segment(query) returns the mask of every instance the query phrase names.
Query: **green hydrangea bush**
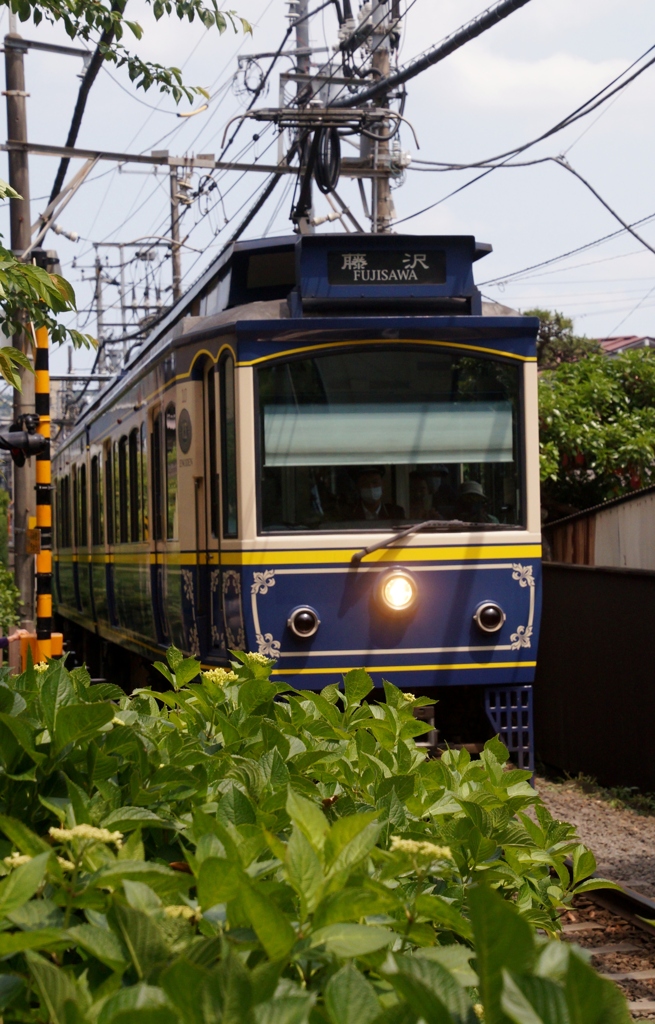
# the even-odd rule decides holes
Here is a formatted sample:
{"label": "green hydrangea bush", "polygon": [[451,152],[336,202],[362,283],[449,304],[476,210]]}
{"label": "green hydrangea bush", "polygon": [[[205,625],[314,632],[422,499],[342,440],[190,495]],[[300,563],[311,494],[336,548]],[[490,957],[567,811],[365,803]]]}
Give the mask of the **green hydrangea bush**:
{"label": "green hydrangea bush", "polygon": [[426,703],[385,682],[385,702],[368,701],[373,687],[367,672],[358,669],[317,694],[270,680],[272,661],[235,651],[233,669],[199,672],[198,662],[171,648],[161,670],[169,689],[137,691],[128,697],[114,684],[92,684],[87,671],[54,661],[13,678],[0,675],[0,899],[0,1011],[4,1023],[101,1024],[466,1024],[623,1024],[631,1019],[621,992],[594,971],[582,950],[558,940],[560,914],[577,893],[612,884],[592,877],[596,862],[569,825],[554,820],[529,784],[530,773],[507,767],[507,749],[494,738],[475,762],[462,750],[431,761],[414,740],[430,728],[412,713]]}

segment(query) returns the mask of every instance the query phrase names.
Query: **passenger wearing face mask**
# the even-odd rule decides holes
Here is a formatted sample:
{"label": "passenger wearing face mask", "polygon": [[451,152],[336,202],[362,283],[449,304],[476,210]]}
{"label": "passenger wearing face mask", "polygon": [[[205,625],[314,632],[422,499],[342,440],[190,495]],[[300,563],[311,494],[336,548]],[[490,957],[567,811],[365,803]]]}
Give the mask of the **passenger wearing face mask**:
{"label": "passenger wearing face mask", "polygon": [[420,473],[426,480],[431,496],[432,507],[437,514],[432,518],[452,519],[455,515],[457,496],[449,481],[449,472],[447,466],[441,464],[421,466]]}
{"label": "passenger wearing face mask", "polygon": [[360,472],[357,478],[358,501],[347,517],[353,520],[396,520],[405,518],[405,511],[401,506],[383,502],[383,482],[382,473],[376,469],[365,469]]}

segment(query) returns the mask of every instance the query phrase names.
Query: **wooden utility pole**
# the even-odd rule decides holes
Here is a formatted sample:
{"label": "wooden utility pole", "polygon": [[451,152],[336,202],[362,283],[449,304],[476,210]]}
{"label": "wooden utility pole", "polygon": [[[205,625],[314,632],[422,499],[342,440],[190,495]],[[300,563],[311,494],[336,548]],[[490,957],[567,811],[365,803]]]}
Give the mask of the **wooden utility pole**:
{"label": "wooden utility pole", "polygon": [[[22,468],[14,468],[14,576],[21,598],[21,620],[24,627],[33,629],[34,615],[34,556],[26,552],[27,531],[36,520],[36,477],[33,459],[29,459]],[[24,48],[20,35],[11,31],[5,38],[5,61],[8,141],[27,143],[26,99],[24,66]],[[10,244],[15,255],[19,256],[30,247],[31,227],[28,159],[26,151],[9,151],[9,183],[22,198],[10,200]],[[35,413],[35,386],[33,373],[21,370],[22,392],[14,391],[14,421],[20,424],[22,415]],[[25,333],[13,339],[13,345],[32,356],[32,339]]]}
{"label": "wooden utility pole", "polygon": [[180,204],[178,170],[176,166],[170,166],[171,234],[172,283],[173,304],[180,299],[182,292],[182,273],[179,231],[180,213]]}

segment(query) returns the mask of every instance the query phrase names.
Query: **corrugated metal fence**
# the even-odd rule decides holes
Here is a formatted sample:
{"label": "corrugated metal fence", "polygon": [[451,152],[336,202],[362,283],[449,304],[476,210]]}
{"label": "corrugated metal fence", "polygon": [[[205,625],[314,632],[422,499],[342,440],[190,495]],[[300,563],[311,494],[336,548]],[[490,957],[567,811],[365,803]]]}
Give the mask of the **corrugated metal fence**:
{"label": "corrugated metal fence", "polygon": [[655,572],[622,568],[543,563],[543,612],[535,693],[535,732],[537,756],[546,763],[575,775],[581,772],[596,777],[602,784],[634,786],[655,792]]}

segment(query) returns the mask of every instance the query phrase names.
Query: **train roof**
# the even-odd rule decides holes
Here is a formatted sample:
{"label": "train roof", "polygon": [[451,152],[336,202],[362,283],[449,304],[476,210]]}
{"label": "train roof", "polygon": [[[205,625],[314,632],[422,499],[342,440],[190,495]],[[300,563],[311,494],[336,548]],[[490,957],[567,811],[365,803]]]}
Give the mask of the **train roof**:
{"label": "train roof", "polygon": [[216,259],[135,350],[122,372],[112,380],[84,411],[62,448],[80,436],[84,422],[95,418],[181,339],[193,334],[225,330],[241,321],[261,321],[311,317],[367,318],[385,316],[456,316],[519,317],[518,312],[494,303],[484,304],[473,280],[473,263],[491,252],[493,247],[470,236],[328,234],[238,241]]}

